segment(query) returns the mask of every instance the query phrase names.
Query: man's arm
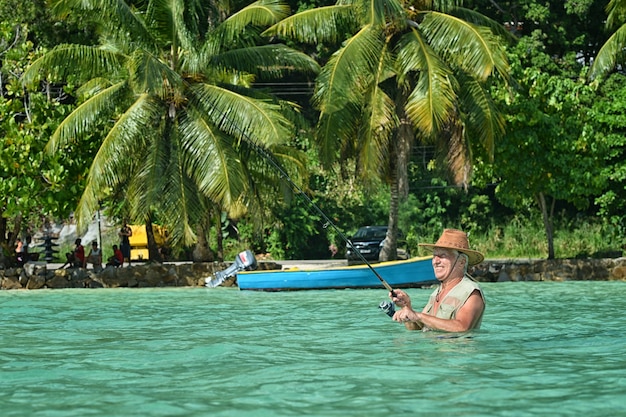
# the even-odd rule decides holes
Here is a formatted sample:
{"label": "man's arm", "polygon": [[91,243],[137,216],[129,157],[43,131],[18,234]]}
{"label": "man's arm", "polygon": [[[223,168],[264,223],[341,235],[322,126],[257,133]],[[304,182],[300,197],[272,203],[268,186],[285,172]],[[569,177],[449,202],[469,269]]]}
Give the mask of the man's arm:
{"label": "man's arm", "polygon": [[405,322],[405,327],[410,330],[418,330],[425,326],[431,329],[450,332],[464,332],[473,329],[477,324],[484,310],[484,302],[478,290],[475,290],[470,296],[466,302],[457,312],[455,319],[443,319],[424,313],[417,313],[408,306],[404,307],[394,315],[394,321]]}
{"label": "man's arm", "polygon": [[407,317],[411,317],[417,314],[412,308],[410,297],[404,291],[400,290],[393,290],[395,291],[389,294],[391,300],[398,306],[402,309],[395,312],[393,319],[395,321],[403,322],[405,326],[408,330],[421,330],[424,325],[419,321],[415,320],[411,320]]}

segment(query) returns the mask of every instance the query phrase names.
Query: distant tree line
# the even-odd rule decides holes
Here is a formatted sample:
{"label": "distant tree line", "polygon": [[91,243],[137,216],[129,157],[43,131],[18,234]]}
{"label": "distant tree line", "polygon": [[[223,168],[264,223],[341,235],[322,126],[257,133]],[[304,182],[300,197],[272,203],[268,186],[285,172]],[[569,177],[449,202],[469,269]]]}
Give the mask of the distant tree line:
{"label": "distant tree line", "polygon": [[[476,235],[487,234],[514,218],[541,219],[548,258],[558,257],[553,240],[558,227],[575,227],[580,218],[603,225],[619,238],[626,233],[626,167],[624,163],[626,83],[621,64],[623,12],[619,3],[593,0],[556,2],[483,0],[459,2],[437,1],[426,7],[390,1],[388,8],[367,9],[365,3],[244,1],[215,3],[193,0],[164,3],[136,1],[5,0],[0,6],[0,244],[11,253],[15,239],[73,214],[84,228],[98,210],[119,221],[162,225],[169,229],[173,256],[198,260],[225,259],[246,248],[278,258],[327,258],[331,244],[342,252],[346,242],[299,194],[299,188],[348,236],[364,224],[388,224],[390,230],[384,253],[390,260],[395,257],[397,229],[402,231],[411,247],[436,238],[443,227],[460,227]],[[266,157],[281,166],[298,188],[293,188]],[[159,253],[154,246],[150,256],[158,260]]]}

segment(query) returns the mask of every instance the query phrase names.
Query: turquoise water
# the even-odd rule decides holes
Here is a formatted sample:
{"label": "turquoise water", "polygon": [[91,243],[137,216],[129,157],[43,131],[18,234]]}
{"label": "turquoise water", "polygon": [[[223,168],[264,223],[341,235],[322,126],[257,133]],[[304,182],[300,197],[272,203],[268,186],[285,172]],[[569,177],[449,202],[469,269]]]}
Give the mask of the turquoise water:
{"label": "turquoise water", "polygon": [[[489,301],[482,329],[468,337],[455,338],[435,333],[408,332],[377,309],[378,303],[386,298],[386,290],[311,291],[283,293],[258,293],[222,288],[0,291],[0,415],[5,416],[343,416],[441,415],[470,416],[626,416],[626,338],[625,334],[626,282],[483,283]],[[409,289],[417,306],[424,304],[431,290]]]}

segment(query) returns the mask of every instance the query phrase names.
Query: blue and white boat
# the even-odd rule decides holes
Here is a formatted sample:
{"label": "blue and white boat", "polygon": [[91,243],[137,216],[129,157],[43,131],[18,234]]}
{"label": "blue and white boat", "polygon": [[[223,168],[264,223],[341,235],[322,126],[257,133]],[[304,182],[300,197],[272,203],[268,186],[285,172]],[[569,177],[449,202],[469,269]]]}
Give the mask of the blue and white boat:
{"label": "blue and white boat", "polygon": [[[237,284],[240,290],[276,291],[363,288],[379,288],[384,286],[368,265],[356,265],[354,266],[347,266],[313,269],[297,269],[242,271],[237,272]],[[393,288],[405,288],[426,286],[437,282],[433,270],[431,262],[432,257],[415,257],[407,260],[393,261],[378,263],[372,265],[378,274]]]}

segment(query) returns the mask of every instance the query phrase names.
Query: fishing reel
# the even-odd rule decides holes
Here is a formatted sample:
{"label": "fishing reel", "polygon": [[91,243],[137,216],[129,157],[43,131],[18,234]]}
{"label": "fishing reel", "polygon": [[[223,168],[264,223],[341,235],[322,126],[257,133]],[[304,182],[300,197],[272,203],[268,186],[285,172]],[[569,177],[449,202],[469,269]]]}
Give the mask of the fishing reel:
{"label": "fishing reel", "polygon": [[394,305],[393,303],[387,300],[381,301],[378,307],[380,309],[386,314],[390,317],[391,317],[395,314],[395,310]]}

